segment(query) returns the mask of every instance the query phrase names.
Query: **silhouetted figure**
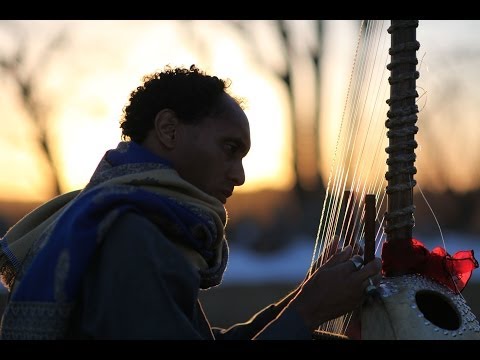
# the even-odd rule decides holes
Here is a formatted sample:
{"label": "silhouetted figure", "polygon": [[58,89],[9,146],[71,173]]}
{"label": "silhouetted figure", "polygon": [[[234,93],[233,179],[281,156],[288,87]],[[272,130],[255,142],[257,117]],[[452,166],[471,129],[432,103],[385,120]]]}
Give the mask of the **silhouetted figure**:
{"label": "silhouetted figure", "polygon": [[2,319],[1,333],[2,339],[56,339],[69,338],[126,339],[311,339],[313,331],[322,323],[357,308],[364,300],[369,277],[378,275],[380,270],[379,258],[360,269],[350,259],[352,251],[349,247],[335,255],[286,297],[255,315],[249,322],[236,325],[227,330],[211,327],[204,314],[198,299],[199,292],[220,284],[228,260],[228,246],[224,235],[227,218],[224,205],[236,186],[241,186],[246,181],[242,161],[250,148],[249,123],[240,101],[228,93],[228,82],[206,74],[192,65],[189,69],[168,67],[163,71],[146,76],[142,84],[132,92],[121,121],[123,137],[117,148],[107,151],[84,189],[59,196],[42,205],[12,228],[2,240],[0,263],[1,276],[12,294]]}

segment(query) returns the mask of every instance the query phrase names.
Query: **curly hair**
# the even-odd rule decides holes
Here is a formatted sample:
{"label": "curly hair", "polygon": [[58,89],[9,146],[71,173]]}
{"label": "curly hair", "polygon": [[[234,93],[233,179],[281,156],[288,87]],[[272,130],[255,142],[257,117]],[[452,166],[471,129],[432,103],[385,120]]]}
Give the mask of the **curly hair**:
{"label": "curly hair", "polygon": [[[231,84],[231,80],[222,80],[215,76],[211,76],[200,70],[195,65],[191,65],[189,69],[181,67],[173,68],[167,65],[162,72],[156,72],[143,77],[143,84],[130,93],[129,103],[124,107],[120,125],[122,132],[122,139],[141,142],[146,138],[147,134],[154,126],[154,120],[158,112],[164,109],[169,109],[175,112],[181,121],[192,123],[200,122],[202,118],[221,113],[222,109],[220,100],[222,94],[228,94],[228,88]],[[242,100],[229,95],[243,108]]]}

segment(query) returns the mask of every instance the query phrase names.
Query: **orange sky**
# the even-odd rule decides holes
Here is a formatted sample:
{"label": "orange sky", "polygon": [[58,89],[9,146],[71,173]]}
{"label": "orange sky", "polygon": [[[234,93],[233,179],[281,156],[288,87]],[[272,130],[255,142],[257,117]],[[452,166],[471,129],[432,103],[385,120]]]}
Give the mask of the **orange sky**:
{"label": "orange sky", "polygon": [[[292,185],[285,90],[274,76],[256,62],[247,45],[226,21],[197,21],[185,23],[177,21],[2,21],[0,25],[0,54],[12,54],[19,41],[11,31],[12,23],[25,31],[30,57],[25,73],[36,68],[35,60],[46,41],[64,27],[68,39],[52,56],[46,66],[38,68],[39,93],[50,108],[49,126],[55,158],[62,171],[62,183],[64,192],[81,187],[87,182],[99,159],[108,148],[114,147],[120,138],[118,120],[129,93],[139,83],[142,76],[167,64],[188,65],[193,63],[221,77],[232,78],[232,92],[248,99],[247,114],[251,122],[252,148],[245,160],[246,182],[243,192],[263,188],[284,188]],[[424,107],[419,115],[419,127],[429,128],[429,135],[417,152],[418,179],[423,188],[443,189],[447,186],[461,191],[479,187],[478,164],[480,149],[478,139],[480,103],[477,98],[478,66],[476,58],[460,54],[468,50],[474,55],[480,46],[473,35],[480,30],[480,21],[462,22],[421,21],[417,36],[422,46],[417,57],[422,60],[420,80],[416,84],[428,93],[419,101]],[[0,78],[0,122],[2,130],[0,134],[0,165],[4,173],[0,180],[0,199],[44,200],[50,196],[49,178],[45,162],[33,140],[34,130],[20,104],[11,81],[2,71]],[[325,179],[328,174],[340,122],[357,35],[357,23],[350,21],[331,21],[326,23],[326,34],[323,63],[324,67],[322,108],[325,121],[322,126],[322,167]],[[277,43],[272,38],[269,24],[258,21],[252,24],[262,39],[263,55],[272,69],[283,66]],[[298,51],[302,52],[311,40],[308,36],[309,21],[297,21]],[[305,87],[303,101],[309,102],[310,89]],[[442,104],[439,111],[432,105]]]}

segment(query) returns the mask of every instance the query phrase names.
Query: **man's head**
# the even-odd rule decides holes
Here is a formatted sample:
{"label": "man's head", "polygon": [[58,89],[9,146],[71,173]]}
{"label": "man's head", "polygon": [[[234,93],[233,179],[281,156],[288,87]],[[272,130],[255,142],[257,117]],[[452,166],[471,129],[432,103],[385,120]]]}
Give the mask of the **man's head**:
{"label": "man's head", "polygon": [[130,94],[130,103],[125,107],[121,125],[123,138],[132,140],[144,146],[154,153],[170,161],[180,176],[210,195],[225,203],[235,187],[244,184],[245,176],[242,161],[250,147],[250,134],[248,120],[242,108],[242,103],[227,93],[229,83],[214,76],[209,76],[192,65],[189,69],[168,67],[163,71],[146,76],[142,85]]}

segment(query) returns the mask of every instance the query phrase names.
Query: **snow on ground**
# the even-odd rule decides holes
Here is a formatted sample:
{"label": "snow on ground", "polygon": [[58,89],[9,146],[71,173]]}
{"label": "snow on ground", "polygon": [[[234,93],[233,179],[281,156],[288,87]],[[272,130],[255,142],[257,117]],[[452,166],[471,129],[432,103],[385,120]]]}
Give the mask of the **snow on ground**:
{"label": "snow on ground", "polygon": [[271,254],[260,254],[244,248],[231,246],[228,266],[224,274],[223,284],[239,283],[246,282],[298,282],[304,278],[311,263],[313,252],[313,242],[308,242],[303,239],[299,239],[299,241],[293,241],[291,245]]}
{"label": "snow on ground", "polygon": [[[314,245],[313,240],[301,238],[292,241],[290,246],[272,254],[264,255],[259,254],[240,247],[230,246],[230,253],[229,264],[224,275],[223,284],[245,283],[286,282],[296,283],[304,278],[311,261]],[[473,250],[477,260],[480,261],[480,237],[476,237],[472,235],[453,233],[444,233],[447,252],[452,255],[456,252],[462,250]],[[420,240],[430,250],[437,246],[444,247],[441,238],[435,238],[431,236],[425,237],[417,236],[417,240]],[[476,282],[480,282],[480,268],[474,271],[471,280]]]}

